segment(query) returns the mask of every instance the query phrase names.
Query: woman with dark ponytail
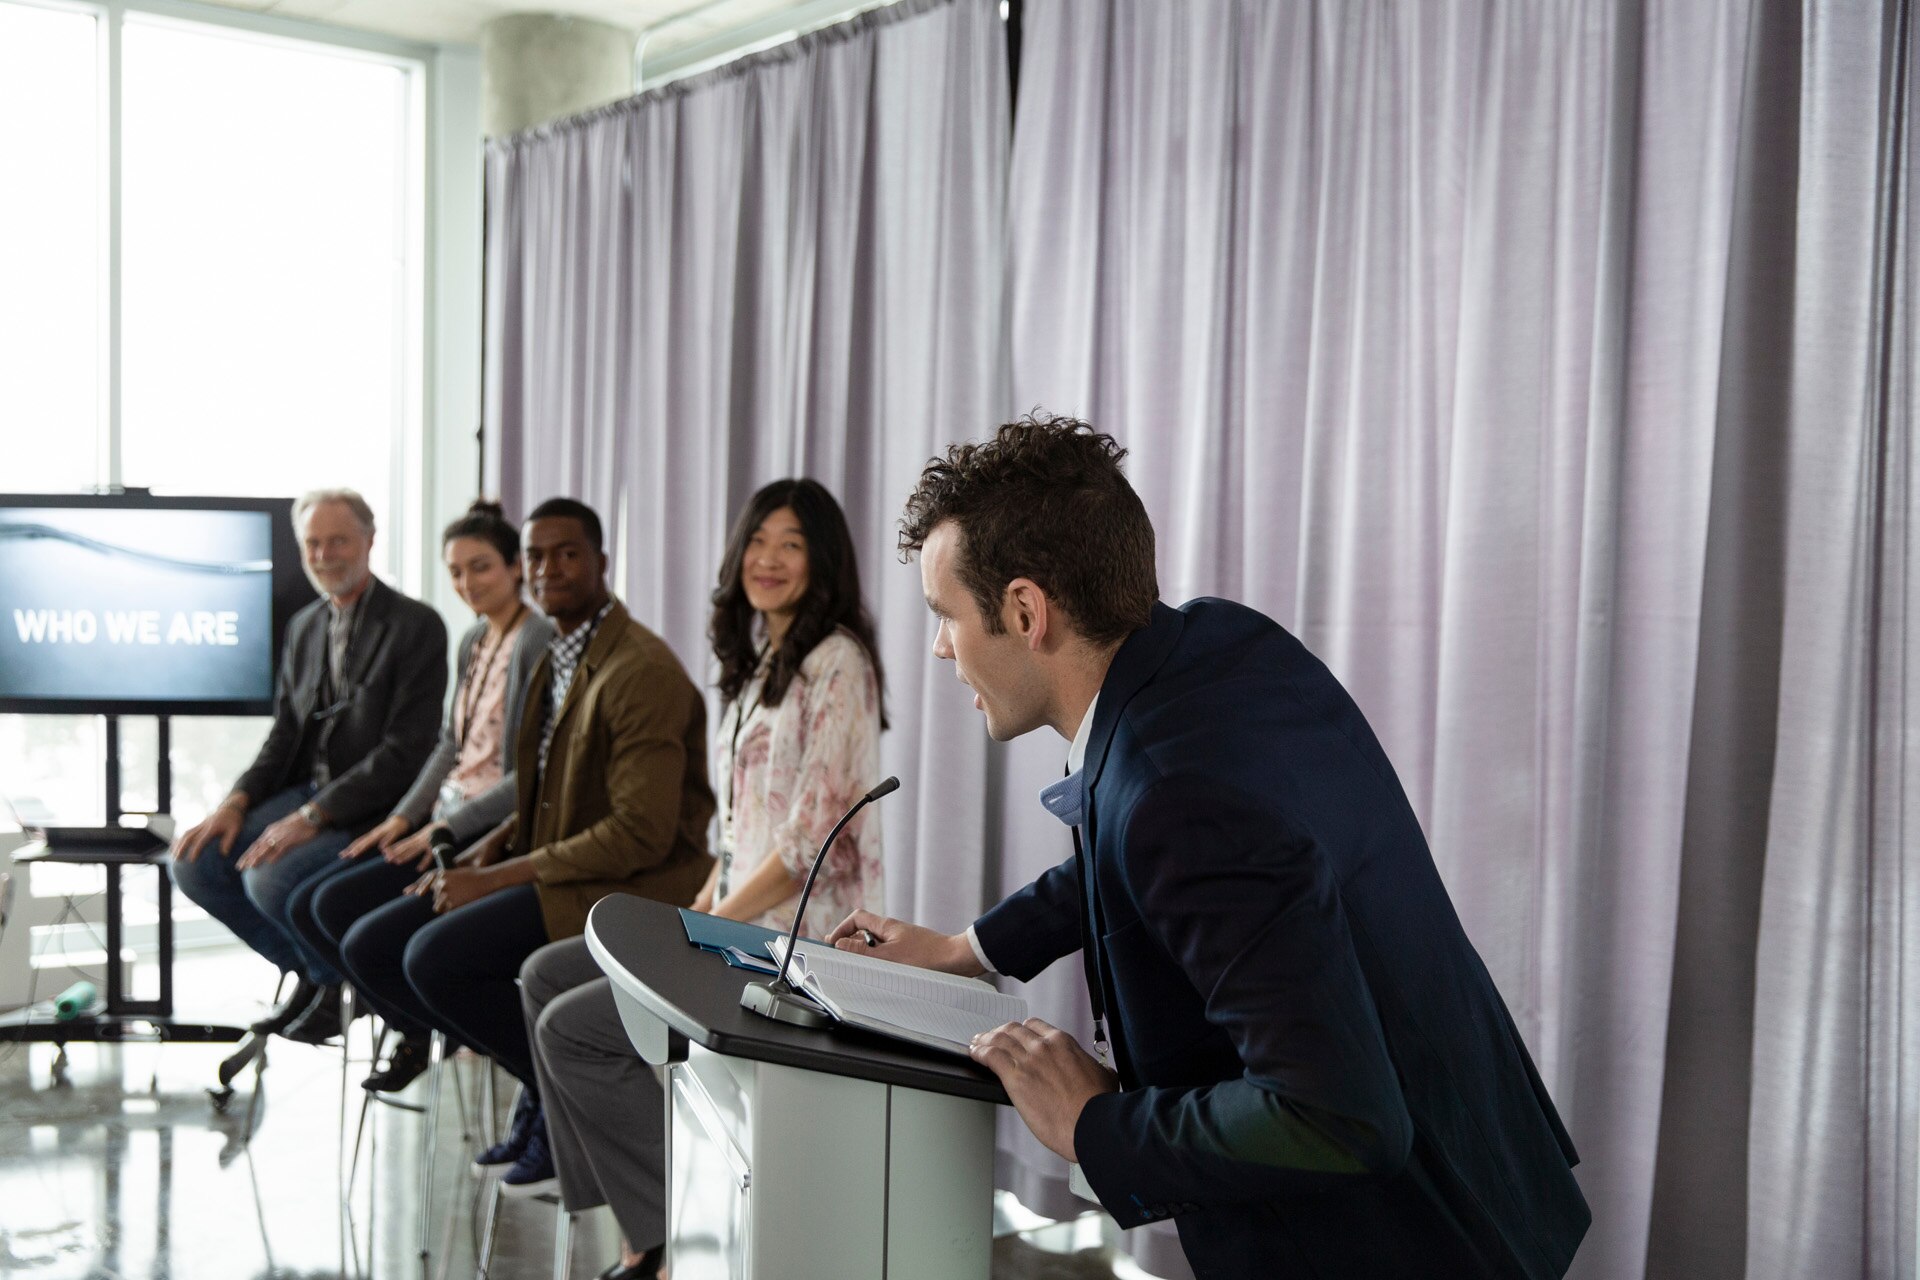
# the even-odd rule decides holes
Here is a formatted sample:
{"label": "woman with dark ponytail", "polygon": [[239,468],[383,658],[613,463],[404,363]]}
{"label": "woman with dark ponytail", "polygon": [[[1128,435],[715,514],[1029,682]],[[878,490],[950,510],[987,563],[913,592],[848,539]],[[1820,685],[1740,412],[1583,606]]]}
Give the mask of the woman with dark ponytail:
{"label": "woman with dark ponytail", "polygon": [[[378,960],[391,946],[355,947],[347,938],[358,923],[392,905],[432,862],[431,840],[442,831],[458,846],[476,840],[513,812],[516,796],[513,755],[528,679],[554,633],[551,624],[524,602],[519,533],[498,504],[480,499],[443,531],[443,558],[457,595],[479,617],[458,643],[454,701],[437,748],[393,813],[342,851],[343,859],[382,855],[320,884],[306,911],[294,913],[303,933],[348,972],[359,995],[401,1036],[386,1065],[363,1082],[370,1090],[397,1091],[426,1068],[430,1030],[418,1016],[417,1002],[394,956],[391,970]],[[408,898],[397,914],[422,917],[409,928],[396,917],[372,941],[400,942],[432,914]]]}

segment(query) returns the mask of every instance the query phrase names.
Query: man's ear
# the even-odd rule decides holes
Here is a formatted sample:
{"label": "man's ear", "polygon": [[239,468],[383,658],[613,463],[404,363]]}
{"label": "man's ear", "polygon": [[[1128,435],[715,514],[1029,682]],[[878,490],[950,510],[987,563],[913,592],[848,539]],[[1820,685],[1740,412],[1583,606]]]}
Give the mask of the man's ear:
{"label": "man's ear", "polygon": [[1007,630],[1020,637],[1030,650],[1039,650],[1049,630],[1049,603],[1044,591],[1032,579],[1016,578],[1009,583],[1004,594],[1003,621]]}

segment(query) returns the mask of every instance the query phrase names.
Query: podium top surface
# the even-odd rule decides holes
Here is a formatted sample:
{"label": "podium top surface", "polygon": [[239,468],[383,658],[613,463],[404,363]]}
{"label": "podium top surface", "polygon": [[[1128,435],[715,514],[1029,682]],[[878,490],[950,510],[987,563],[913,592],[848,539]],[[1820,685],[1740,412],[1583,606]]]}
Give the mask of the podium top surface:
{"label": "podium top surface", "polygon": [[969,1060],[844,1026],[809,1029],[776,1022],[740,1007],[742,988],[764,976],[728,966],[721,957],[690,945],[674,906],[627,894],[612,894],[593,906],[586,933],[614,965],[607,970],[612,981],[680,1035],[717,1053],[995,1103],[1009,1101],[996,1076]]}

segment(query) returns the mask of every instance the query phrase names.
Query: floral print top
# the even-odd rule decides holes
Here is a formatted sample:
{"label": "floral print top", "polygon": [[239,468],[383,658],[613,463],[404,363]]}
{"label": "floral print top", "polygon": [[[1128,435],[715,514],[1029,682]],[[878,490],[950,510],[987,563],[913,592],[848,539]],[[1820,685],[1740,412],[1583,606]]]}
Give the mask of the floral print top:
{"label": "floral print top", "polygon": [[[758,678],[720,716],[715,736],[719,826],[723,856],[731,836],[731,855],[722,874],[721,895],[750,876],[768,857],[778,857],[796,879],[803,879],[831,826],[879,780],[880,694],[875,669],[863,646],[848,631],[838,630],[809,651],[778,707],[761,706]],[[874,804],[863,810],[841,833],[822,866],[811,897],[801,935],[821,938],[855,909],[883,910],[881,815]],[[761,916],[756,923],[781,930],[790,929],[798,895]]]}

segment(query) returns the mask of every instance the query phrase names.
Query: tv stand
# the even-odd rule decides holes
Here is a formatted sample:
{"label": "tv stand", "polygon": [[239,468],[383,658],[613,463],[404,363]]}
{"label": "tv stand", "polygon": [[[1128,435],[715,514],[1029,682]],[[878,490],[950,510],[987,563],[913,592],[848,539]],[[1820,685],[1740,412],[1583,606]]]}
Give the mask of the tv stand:
{"label": "tv stand", "polygon": [[[0,1042],[54,1043],[62,1050],[54,1068],[56,1083],[62,1079],[66,1044],[75,1042],[176,1041],[200,1043],[238,1043],[249,1034],[246,1028],[176,1017],[173,1000],[174,931],[168,845],[156,839],[149,847],[132,849],[122,844],[71,844],[54,850],[42,842],[30,843],[13,853],[15,864],[48,863],[103,866],[105,873],[106,936],[105,999],[99,1010],[65,1020],[55,1018],[51,999],[0,1017]],[[121,871],[130,867],[152,867],[158,878],[158,995],[139,999],[127,993],[123,966],[124,894]],[[122,805],[119,716],[106,715],[105,779],[107,824],[115,825],[124,812]],[[171,805],[170,731],[168,716],[157,716],[158,730],[156,810],[166,813]]]}

